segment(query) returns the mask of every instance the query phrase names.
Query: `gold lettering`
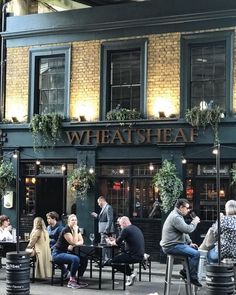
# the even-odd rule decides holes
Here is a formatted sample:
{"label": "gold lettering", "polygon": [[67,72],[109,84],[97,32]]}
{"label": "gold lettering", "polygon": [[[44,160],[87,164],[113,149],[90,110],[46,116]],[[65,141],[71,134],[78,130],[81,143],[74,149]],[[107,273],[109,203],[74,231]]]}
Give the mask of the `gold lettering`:
{"label": "gold lettering", "polygon": [[72,131],[74,132],[67,131],[66,133],[70,144],[77,144],[75,143],[81,144],[83,138],[87,131],[86,130],[82,130],[84,131],[78,132]]}
{"label": "gold lettering", "polygon": [[173,141],[174,142],[180,141],[180,140],[184,142],[188,142],[187,138],[186,137],[182,128],[179,128],[175,137]]}
{"label": "gold lettering", "polygon": [[137,129],[137,142],[140,143],[144,143],[146,139],[145,136],[146,135],[142,133],[145,133],[145,129]]}
{"label": "gold lettering", "polygon": [[132,143],[132,132],[136,130],[133,129],[124,129],[124,132],[127,132],[127,142],[125,143],[130,144]]}
{"label": "gold lettering", "polygon": [[97,138],[97,134],[98,133],[94,134],[93,130],[86,130],[87,134],[86,138],[87,140],[86,144],[87,143],[88,144],[92,144],[92,140],[93,138]]}
{"label": "gold lettering", "polygon": [[198,130],[195,128],[190,128],[190,142],[195,142],[195,137],[199,136],[198,135]]}
{"label": "gold lettering", "polygon": [[126,143],[125,142],[125,141],[120,131],[119,130],[115,130],[115,132],[113,138],[111,139],[111,143],[113,144],[116,142],[114,141],[118,141],[122,144]]}
{"label": "gold lettering", "polygon": [[108,144],[110,139],[109,136],[109,130],[101,130],[101,144]]}
{"label": "gold lettering", "polygon": [[164,128],[163,131],[163,142],[168,143],[166,142],[171,142],[171,128]]}
{"label": "gold lettering", "polygon": [[146,130],[147,138],[147,143],[151,143],[152,141],[152,137],[156,137],[156,134],[153,134],[153,130],[152,129],[148,129]]}

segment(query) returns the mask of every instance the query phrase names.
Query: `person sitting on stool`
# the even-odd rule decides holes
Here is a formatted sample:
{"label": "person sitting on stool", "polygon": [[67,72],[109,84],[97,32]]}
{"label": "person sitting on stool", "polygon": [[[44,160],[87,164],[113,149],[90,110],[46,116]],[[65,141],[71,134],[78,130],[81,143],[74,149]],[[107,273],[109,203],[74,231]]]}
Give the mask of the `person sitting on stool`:
{"label": "person sitting on stool", "polygon": [[[197,225],[200,221],[199,217],[197,216],[193,218],[190,224],[187,224],[183,218],[188,214],[190,209],[190,205],[187,199],[178,199],[176,202],[175,207],[168,216],[163,226],[162,231],[162,239],[160,243],[162,249],[165,254],[170,254],[184,256],[188,257],[190,272],[190,279],[191,283],[199,287],[203,287],[202,286],[198,279],[198,267],[200,256],[200,252],[196,249],[198,248],[196,244],[193,244],[188,233],[192,233],[196,229]],[[181,270],[180,275],[186,280],[186,274],[185,270]]]}
{"label": "person sitting on stool", "polygon": [[[121,246],[124,241],[125,245],[125,248],[120,254],[116,255],[113,259],[109,259],[104,265],[111,265],[111,263],[125,263],[129,264],[138,263],[142,261],[144,257],[144,237],[142,232],[136,225],[132,225],[128,217],[124,216],[119,219],[119,223],[121,228],[121,233],[117,239],[110,237],[106,239],[107,243],[113,246]],[[126,273],[127,277],[126,286],[130,286],[133,285],[136,278],[136,273],[132,273],[131,269],[128,264],[126,267]],[[117,265],[116,269],[124,273],[124,267]]]}

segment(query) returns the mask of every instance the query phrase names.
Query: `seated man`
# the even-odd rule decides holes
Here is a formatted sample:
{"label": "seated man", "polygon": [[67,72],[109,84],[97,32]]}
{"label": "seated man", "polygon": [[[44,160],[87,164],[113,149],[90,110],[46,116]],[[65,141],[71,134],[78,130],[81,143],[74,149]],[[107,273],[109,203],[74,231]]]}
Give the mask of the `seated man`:
{"label": "seated man", "polygon": [[[119,219],[119,223],[121,228],[121,232],[117,240],[111,237],[107,239],[107,243],[113,246],[121,246],[124,241],[125,249],[111,260],[104,264],[108,265],[111,263],[137,263],[143,260],[144,254],[144,239],[142,231],[136,226],[132,225],[128,217],[124,216]],[[132,272],[131,268],[128,265],[126,268],[126,273],[127,277],[126,286],[130,286],[133,285],[136,278],[136,274]],[[124,267],[117,265],[116,269],[124,273]]]}
{"label": "seated man", "polygon": [[[199,251],[197,249],[197,245],[192,243],[190,238],[189,233],[191,233],[196,229],[197,225],[200,221],[199,217],[197,216],[193,218],[190,224],[187,224],[183,218],[189,213],[190,207],[188,200],[184,199],[178,199],[175,205],[175,207],[171,212],[167,218],[163,226],[162,231],[162,239],[160,244],[165,254],[170,254],[184,256],[188,257],[189,264],[190,270],[190,277],[191,283],[199,287],[203,286],[198,280],[198,276],[197,274],[200,255]],[[181,276],[186,279],[186,272],[183,270],[180,271]]]}

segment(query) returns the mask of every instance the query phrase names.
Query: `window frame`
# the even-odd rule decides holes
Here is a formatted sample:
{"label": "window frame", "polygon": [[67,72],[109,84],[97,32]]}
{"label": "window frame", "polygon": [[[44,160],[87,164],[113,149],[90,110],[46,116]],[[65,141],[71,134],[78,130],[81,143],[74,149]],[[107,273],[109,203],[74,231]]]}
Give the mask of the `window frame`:
{"label": "window frame", "polygon": [[181,78],[181,88],[180,92],[181,96],[180,107],[180,116],[184,118],[185,111],[190,108],[190,95],[191,61],[191,57],[190,53],[191,49],[191,45],[197,44],[199,45],[203,45],[211,43],[225,42],[226,46],[226,99],[225,110],[227,115],[231,115],[233,108],[233,45],[234,31],[223,31],[219,32],[214,32],[184,35],[181,36]]}
{"label": "window frame", "polygon": [[65,55],[65,79],[64,102],[64,117],[69,119],[69,110],[70,78],[70,70],[71,50],[71,46],[56,46],[58,47],[37,48],[33,48],[29,50],[29,90],[30,88],[29,95],[29,112],[28,116],[30,120],[34,114],[37,114],[39,106],[37,105],[39,97],[38,96],[38,87],[37,89],[38,81],[35,80],[38,79],[38,69],[37,60],[42,57],[50,57],[61,55]]}
{"label": "window frame", "polygon": [[116,51],[135,50],[140,49],[140,108],[140,112],[143,117],[146,117],[146,94],[147,88],[146,84],[147,76],[147,50],[148,38],[139,38],[141,39],[123,40],[121,41],[103,42],[101,46],[101,70],[100,75],[101,79],[100,86],[100,119],[105,121],[106,117],[106,113],[110,110],[107,110],[107,101],[109,93],[109,87],[108,83],[109,79],[108,75],[109,71],[108,66],[109,68],[109,57],[110,53]]}

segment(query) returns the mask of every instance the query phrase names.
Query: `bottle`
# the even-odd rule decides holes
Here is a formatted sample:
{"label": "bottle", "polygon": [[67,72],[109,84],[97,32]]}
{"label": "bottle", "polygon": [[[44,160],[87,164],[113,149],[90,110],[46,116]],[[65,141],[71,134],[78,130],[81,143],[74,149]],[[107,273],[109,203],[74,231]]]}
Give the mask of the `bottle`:
{"label": "bottle", "polygon": [[12,228],[12,232],[13,242],[16,242],[16,229],[14,228]]}

